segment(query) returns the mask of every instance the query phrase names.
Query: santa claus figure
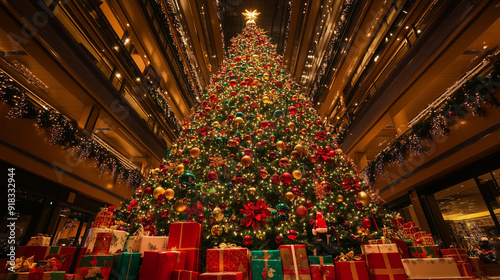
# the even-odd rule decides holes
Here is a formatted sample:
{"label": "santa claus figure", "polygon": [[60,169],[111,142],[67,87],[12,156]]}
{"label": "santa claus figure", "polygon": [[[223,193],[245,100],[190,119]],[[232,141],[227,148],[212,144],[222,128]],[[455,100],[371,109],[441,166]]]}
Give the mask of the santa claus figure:
{"label": "santa claus figure", "polygon": [[333,255],[334,252],[330,244],[330,239],[329,228],[323,216],[323,212],[317,212],[316,217],[314,221],[312,232],[317,238],[316,255]]}

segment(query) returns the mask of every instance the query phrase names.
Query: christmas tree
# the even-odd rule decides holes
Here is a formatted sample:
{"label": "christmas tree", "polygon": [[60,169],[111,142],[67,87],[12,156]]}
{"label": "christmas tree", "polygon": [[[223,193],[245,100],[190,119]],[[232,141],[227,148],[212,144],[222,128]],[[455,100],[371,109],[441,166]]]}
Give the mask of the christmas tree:
{"label": "christmas tree", "polygon": [[132,234],[140,227],[154,235],[167,235],[170,222],[197,221],[203,225],[204,249],[222,243],[233,243],[253,249],[275,249],[281,244],[305,243],[310,250],[316,248],[318,239],[330,236],[333,249],[326,252],[330,254],[360,250],[360,244],[370,238],[379,238],[388,219],[378,204],[377,195],[370,192],[360,179],[353,163],[337,146],[327,124],[319,118],[313,105],[283,67],[281,58],[263,30],[255,26],[255,13],[247,13],[249,20],[243,33],[232,39],[228,58],[217,73],[212,75],[211,82],[204,94],[204,99],[184,123],[184,130],[160,168],[153,171],[145,184],[137,190],[132,200],[124,204],[117,217]]}

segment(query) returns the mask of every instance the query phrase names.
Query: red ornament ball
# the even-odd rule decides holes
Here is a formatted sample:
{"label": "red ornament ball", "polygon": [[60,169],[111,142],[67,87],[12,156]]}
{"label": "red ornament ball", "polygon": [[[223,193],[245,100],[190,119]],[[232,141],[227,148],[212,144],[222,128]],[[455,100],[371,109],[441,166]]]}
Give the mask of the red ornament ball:
{"label": "red ornament ball", "polygon": [[311,209],[313,207],[313,203],[311,201],[307,201],[306,204],[307,209]]}
{"label": "red ornament ball", "polygon": [[334,206],[332,205],[329,206],[329,211],[332,212],[334,212],[336,210]]}
{"label": "red ornament ball", "polygon": [[292,229],[288,231],[287,236],[290,240],[294,241],[297,237],[298,234],[297,233],[295,230]]}
{"label": "red ornament ball", "polygon": [[292,115],[295,115],[297,112],[297,108],[294,106],[290,106],[288,110],[290,111],[288,112]]}
{"label": "red ornament ball", "polygon": [[229,84],[231,85],[229,86],[236,86],[238,84],[236,80],[230,80]]}
{"label": "red ornament ball", "polygon": [[286,185],[289,185],[292,181],[293,178],[291,174],[287,172],[286,172],[282,174],[281,178],[281,182]]}
{"label": "red ornament ball", "polygon": [[247,246],[251,245],[253,241],[252,242],[252,237],[248,235],[247,235],[243,237],[243,241],[245,246]]}
{"label": "red ornament ball", "polygon": [[308,210],[305,206],[301,205],[297,207],[296,212],[299,217],[304,217],[308,214]]}
{"label": "red ornament ball", "polygon": [[276,235],[275,240],[277,244],[281,244],[282,241],[282,237],[281,236],[277,236]]}
{"label": "red ornament ball", "polygon": [[197,218],[199,222],[203,222],[205,219],[205,217],[203,213],[199,214]]}
{"label": "red ornament ball", "polygon": [[370,227],[372,222],[371,221],[369,218],[364,218],[362,221],[362,226],[366,228],[369,228]]}
{"label": "red ornament ball", "polygon": [[208,174],[208,179],[209,181],[213,181],[217,179],[217,173],[213,171],[210,171]]}
{"label": "red ornament ball", "polygon": [[147,194],[151,194],[152,192],[152,188],[151,187],[147,187],[144,189],[144,193]]}
{"label": "red ornament ball", "polygon": [[185,158],[183,161],[183,165],[185,165],[185,166],[189,164],[190,163],[189,159]]}

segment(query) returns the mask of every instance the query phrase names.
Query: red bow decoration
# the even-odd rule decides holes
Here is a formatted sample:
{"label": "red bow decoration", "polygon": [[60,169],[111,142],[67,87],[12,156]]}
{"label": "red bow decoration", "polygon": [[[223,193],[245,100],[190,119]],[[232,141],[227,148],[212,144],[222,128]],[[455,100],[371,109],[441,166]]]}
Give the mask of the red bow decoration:
{"label": "red bow decoration", "polygon": [[342,178],[343,183],[342,186],[345,190],[354,190],[361,191],[362,189],[360,185],[358,180],[350,177],[346,179]]}
{"label": "red bow decoration", "polygon": [[320,132],[316,132],[315,137],[316,135],[316,139],[322,141],[320,140],[325,140],[325,137],[327,132],[326,131],[322,131]]}
{"label": "red bow decoration", "polygon": [[192,205],[186,209],[186,213],[191,217],[193,215],[198,214],[202,214],[205,208],[198,200],[196,206]]}
{"label": "red bow decoration", "polygon": [[245,218],[241,224],[247,227],[251,227],[257,229],[261,223],[264,227],[266,226],[267,218],[271,216],[270,211],[266,208],[270,207],[262,200],[258,200],[256,203],[250,202],[244,205],[244,209],[240,209],[240,213],[244,214]]}
{"label": "red bow decoration", "polygon": [[116,208],[115,206],[110,206],[107,208],[106,215],[112,215]]}
{"label": "red bow decoration", "polygon": [[134,200],[132,200],[127,208],[127,211],[131,211],[136,205],[136,201]]}

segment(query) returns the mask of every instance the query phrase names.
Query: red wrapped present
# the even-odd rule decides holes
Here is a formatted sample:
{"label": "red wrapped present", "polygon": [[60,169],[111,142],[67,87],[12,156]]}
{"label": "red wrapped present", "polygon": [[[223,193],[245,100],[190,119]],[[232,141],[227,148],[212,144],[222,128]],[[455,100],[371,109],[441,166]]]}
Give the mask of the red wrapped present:
{"label": "red wrapped present", "polygon": [[208,272],[199,275],[199,280],[243,280],[243,273],[241,272]]}
{"label": "red wrapped present", "polygon": [[333,265],[311,265],[310,268],[312,280],[334,280],[336,279],[335,274],[335,266]]}
{"label": "red wrapped present", "polygon": [[173,270],[183,270],[185,265],[186,257],[186,253],[178,251],[145,251],[142,265],[139,276],[139,280],[172,280]]}
{"label": "red wrapped present", "polygon": [[283,270],[284,280],[300,280],[298,279],[306,280],[311,280],[308,259],[305,245],[301,244],[299,245],[280,245],[279,247]]}
{"label": "red wrapped present", "polygon": [[337,279],[342,280],[370,280],[369,276],[365,261],[340,261],[335,263],[336,269],[336,273]]}
{"label": "red wrapped present", "polygon": [[442,249],[440,250],[444,258],[445,257],[453,257],[457,263],[462,262],[470,264],[470,262],[466,250],[461,248],[453,248],[449,249]]}
{"label": "red wrapped present", "polygon": [[66,274],[64,280],[75,280],[76,275],[74,274]]}
{"label": "red wrapped present", "polygon": [[419,232],[415,232],[413,235],[413,238],[416,239],[420,238],[426,235],[426,232],[424,231],[417,231]]}
{"label": "red wrapped present", "polygon": [[110,249],[113,236],[113,232],[99,232],[101,233],[97,233],[96,241],[95,241],[92,252],[92,255],[109,255],[109,251]]}
{"label": "red wrapped present", "polygon": [[16,250],[16,258],[19,258],[23,256],[27,258],[33,256],[34,256],[34,262],[39,262],[37,261],[43,260],[50,254],[66,254],[70,255],[69,263],[71,263],[75,254],[76,247],[49,246],[48,246],[18,246]]}
{"label": "red wrapped present", "polygon": [[422,245],[426,246],[430,246],[435,245],[435,242],[433,236],[430,234],[428,234],[426,235],[422,237],[421,236],[422,244]]}
{"label": "red wrapped present", "polygon": [[183,223],[171,223],[170,226],[169,233],[168,250],[181,251],[186,252],[186,261],[185,268],[186,270],[195,271],[199,272],[201,268],[201,258],[200,254],[202,237],[202,225],[198,223],[194,222],[185,222]]}
{"label": "red wrapped present", "polygon": [[480,258],[476,257],[471,257],[469,259],[473,269],[473,272],[474,276],[478,277],[483,276],[487,276],[488,274],[486,266],[482,260]]}
{"label": "red wrapped present", "polygon": [[60,262],[61,266],[58,270],[59,271],[69,271],[71,264],[70,259],[72,259],[72,256],[69,254],[50,254],[46,256],[45,260],[48,260],[54,258],[58,260]]}
{"label": "red wrapped present", "polygon": [[173,273],[172,280],[198,280],[199,276],[199,273],[194,271],[182,270],[174,270]]}
{"label": "red wrapped present", "polygon": [[391,238],[391,242],[395,244],[396,244],[398,251],[400,254],[401,258],[409,258],[410,256],[408,245],[409,244],[405,241],[397,238]]}
{"label": "red wrapped present", "polygon": [[367,242],[371,245],[382,244],[388,244],[392,243],[391,240],[384,237],[380,238],[382,239],[372,239]]}
{"label": "red wrapped present", "polygon": [[229,248],[225,249],[206,249],[206,272],[214,272],[237,271],[241,271],[243,274],[243,279],[248,280],[249,265],[249,252],[247,248]]}
{"label": "red wrapped present", "polygon": [[457,262],[457,266],[461,276],[466,277],[472,277],[474,276],[472,266],[470,263],[462,262]]}
{"label": "red wrapped present", "polygon": [[371,276],[372,276],[372,280],[407,280],[407,278],[399,253],[372,253],[367,256],[367,262]]}

